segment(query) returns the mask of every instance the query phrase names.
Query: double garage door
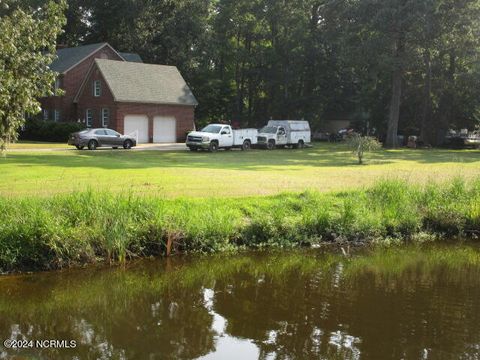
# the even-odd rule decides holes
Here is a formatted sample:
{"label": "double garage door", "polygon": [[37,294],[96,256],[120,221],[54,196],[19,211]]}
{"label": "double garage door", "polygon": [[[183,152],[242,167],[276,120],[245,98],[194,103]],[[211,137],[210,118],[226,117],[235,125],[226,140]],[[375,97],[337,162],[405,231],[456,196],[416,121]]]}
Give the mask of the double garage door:
{"label": "double garage door", "polygon": [[[155,116],[153,119],[153,133],[152,135],[154,143],[165,143],[176,142],[176,121],[174,117]],[[138,131],[138,143],[148,143],[150,138],[149,134],[148,117],[144,115],[127,115],[124,119],[124,134],[132,134]]]}

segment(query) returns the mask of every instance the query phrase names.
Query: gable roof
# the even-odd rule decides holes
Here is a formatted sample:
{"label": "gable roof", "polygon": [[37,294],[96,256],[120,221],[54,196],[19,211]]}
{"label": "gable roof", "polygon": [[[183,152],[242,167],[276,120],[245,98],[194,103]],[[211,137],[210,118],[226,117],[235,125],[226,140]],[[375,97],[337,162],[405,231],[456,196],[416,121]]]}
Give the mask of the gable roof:
{"label": "gable roof", "polygon": [[131,53],[121,52],[119,53],[122,58],[129,62],[134,62],[143,63],[143,61],[139,54],[135,53]]}
{"label": "gable roof", "polygon": [[59,73],[64,73],[66,72],[86,58],[97,51],[106,46],[110,47],[114,51],[116,52],[108,43],[104,42],[103,43],[99,43],[69,48],[58,49],[56,53],[57,57],[50,66],[50,69]]}
{"label": "gable roof", "polygon": [[103,59],[95,59],[95,63],[102,74],[110,89],[116,102],[129,102],[159,104],[184,105],[188,105],[197,106],[198,102],[178,70],[175,66],[170,66],[119,61]]}

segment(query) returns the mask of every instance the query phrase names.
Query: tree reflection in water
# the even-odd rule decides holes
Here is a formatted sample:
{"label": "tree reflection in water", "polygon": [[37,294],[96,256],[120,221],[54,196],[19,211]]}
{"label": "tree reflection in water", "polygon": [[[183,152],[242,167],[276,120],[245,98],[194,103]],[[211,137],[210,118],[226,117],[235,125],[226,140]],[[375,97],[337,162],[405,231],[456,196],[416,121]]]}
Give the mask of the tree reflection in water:
{"label": "tree reflection in water", "polygon": [[480,306],[477,301],[480,295],[480,252],[474,247],[458,247],[377,250],[347,259],[331,253],[311,251],[290,254],[260,253],[244,255],[148,261],[130,264],[126,269],[103,269],[81,270],[0,278],[0,337],[20,339],[75,339],[79,345],[74,349],[13,351],[0,347],[0,359],[6,359],[15,354],[47,359],[162,359],[224,358],[228,354],[229,358],[290,359],[322,358],[327,359],[451,358],[466,359],[476,356],[480,339]]}

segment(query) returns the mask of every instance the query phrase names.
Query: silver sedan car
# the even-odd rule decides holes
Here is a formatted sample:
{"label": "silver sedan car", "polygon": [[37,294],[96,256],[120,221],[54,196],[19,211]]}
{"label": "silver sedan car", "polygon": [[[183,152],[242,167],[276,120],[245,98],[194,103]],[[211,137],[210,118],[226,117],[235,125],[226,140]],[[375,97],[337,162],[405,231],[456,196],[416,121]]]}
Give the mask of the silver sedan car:
{"label": "silver sedan car", "polygon": [[73,133],[69,136],[68,145],[72,145],[80,150],[86,147],[90,150],[94,150],[98,147],[111,147],[115,149],[122,146],[125,149],[129,149],[136,145],[136,140],[134,137],[127,135],[123,135],[111,129],[103,128],[94,128],[92,129],[87,129],[79,132]]}

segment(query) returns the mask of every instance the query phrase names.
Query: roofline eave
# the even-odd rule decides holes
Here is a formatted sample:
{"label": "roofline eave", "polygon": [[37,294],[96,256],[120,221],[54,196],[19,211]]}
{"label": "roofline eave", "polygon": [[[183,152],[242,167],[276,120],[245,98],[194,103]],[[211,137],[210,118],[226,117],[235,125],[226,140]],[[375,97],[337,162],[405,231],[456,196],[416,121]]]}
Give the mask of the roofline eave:
{"label": "roofline eave", "polygon": [[71,70],[87,59],[89,57],[96,52],[102,49],[106,46],[107,46],[124,61],[126,61],[109,43],[105,42],[104,44],[91,52],[86,56],[76,63],[68,68],[68,69],[60,73],[63,75],[64,75]]}

